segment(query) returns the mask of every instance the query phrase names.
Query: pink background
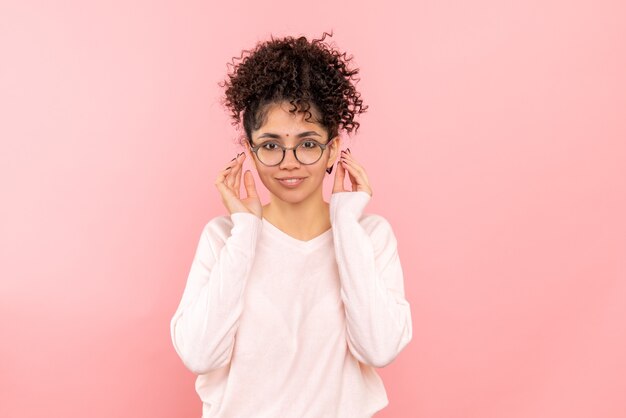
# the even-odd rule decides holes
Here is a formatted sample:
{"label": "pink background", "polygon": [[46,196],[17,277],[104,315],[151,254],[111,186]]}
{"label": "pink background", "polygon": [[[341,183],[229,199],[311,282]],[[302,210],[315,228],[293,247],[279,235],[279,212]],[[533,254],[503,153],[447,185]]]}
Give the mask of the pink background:
{"label": "pink background", "polygon": [[0,6],[0,237],[0,417],[201,417],[201,403],[194,390],[195,375],[185,369],[170,343],[169,323],[181,296],[201,228],[214,216],[226,213],[213,183],[217,171],[241,149],[234,144],[237,135],[219,101],[227,61],[273,34],[318,36],[333,29],[332,43],[351,54],[361,70],[359,88],[371,110],[361,117],[361,131],[344,142],[366,169],[375,195],[367,210],[387,217],[395,228],[413,315],[414,340],[393,364],[380,370],[391,404],[376,417],[463,418],[626,417],[626,169],[626,7],[622,1],[416,1],[403,4],[323,1],[308,3],[239,1],[213,2],[136,1],[58,2],[3,0]]}

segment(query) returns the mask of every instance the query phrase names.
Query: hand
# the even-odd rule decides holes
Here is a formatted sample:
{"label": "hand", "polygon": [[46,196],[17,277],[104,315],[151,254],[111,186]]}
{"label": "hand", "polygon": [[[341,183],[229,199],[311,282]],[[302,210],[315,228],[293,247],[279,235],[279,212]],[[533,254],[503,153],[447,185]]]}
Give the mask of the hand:
{"label": "hand", "polygon": [[344,181],[346,170],[348,173],[352,188],[352,191],[365,191],[372,197],[372,190],[369,185],[369,181],[363,167],[357,162],[354,159],[351,155],[349,148],[347,152],[342,149],[341,154],[340,161],[337,165],[332,193],[347,191],[349,191],[344,189]]}
{"label": "hand", "polygon": [[246,170],[244,174],[244,182],[247,195],[246,199],[241,199],[240,194],[240,181],[243,164],[246,154],[242,152],[234,158],[225,169],[220,172],[215,181],[215,184],[221,195],[222,201],[230,213],[243,212],[251,213],[262,219],[262,206],[258,196],[253,176],[250,170]]}

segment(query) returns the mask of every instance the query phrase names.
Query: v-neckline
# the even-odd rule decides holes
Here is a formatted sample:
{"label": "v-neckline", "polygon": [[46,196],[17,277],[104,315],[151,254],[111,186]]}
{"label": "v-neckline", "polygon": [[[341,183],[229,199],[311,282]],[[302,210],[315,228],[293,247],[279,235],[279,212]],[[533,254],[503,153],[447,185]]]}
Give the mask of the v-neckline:
{"label": "v-neckline", "polygon": [[300,248],[306,249],[310,249],[316,246],[332,236],[332,227],[328,229],[320,234],[306,241],[298,239],[288,234],[270,222],[264,217],[262,219],[263,224],[267,227],[268,231],[274,235],[286,241],[290,244]]}

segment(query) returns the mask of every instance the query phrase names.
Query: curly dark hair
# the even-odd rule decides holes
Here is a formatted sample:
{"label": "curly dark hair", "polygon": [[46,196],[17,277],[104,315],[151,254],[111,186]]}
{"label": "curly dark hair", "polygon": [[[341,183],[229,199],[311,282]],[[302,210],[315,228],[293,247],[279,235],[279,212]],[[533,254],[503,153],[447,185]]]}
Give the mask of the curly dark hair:
{"label": "curly dark hair", "polygon": [[276,40],[272,35],[269,41],[258,43],[253,50],[243,50],[241,56],[232,58],[242,60],[237,64],[232,64],[233,70],[219,86],[225,89],[225,97],[220,102],[232,112],[233,125],[239,125],[242,119],[247,140],[251,143],[252,131],[260,128],[265,122],[269,105],[287,101],[292,105],[291,113],[299,111],[307,114],[305,120],[310,121],[311,117],[315,117],[315,122],[324,126],[330,138],[337,136],[340,127],[349,133],[353,130],[357,132],[360,124],[354,120],[355,116],[366,111],[369,106],[364,106],[355,87],[359,80],[356,76],[360,70],[348,68],[348,63],[353,57],[340,52],[323,42],[329,34],[325,31],[320,39],[313,39],[310,43],[304,35],[297,38],[287,36]]}

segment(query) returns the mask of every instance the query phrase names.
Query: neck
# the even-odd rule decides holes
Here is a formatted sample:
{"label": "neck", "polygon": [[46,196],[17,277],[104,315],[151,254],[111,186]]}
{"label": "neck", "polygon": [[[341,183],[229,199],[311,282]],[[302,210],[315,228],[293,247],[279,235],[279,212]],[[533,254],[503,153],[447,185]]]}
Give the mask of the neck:
{"label": "neck", "polygon": [[329,204],[323,200],[322,189],[321,186],[317,192],[312,194],[305,200],[299,202],[293,203],[282,200],[272,194],[271,196],[270,203],[263,207],[263,217],[276,226],[295,235],[302,237],[314,236],[330,228],[330,221]]}

